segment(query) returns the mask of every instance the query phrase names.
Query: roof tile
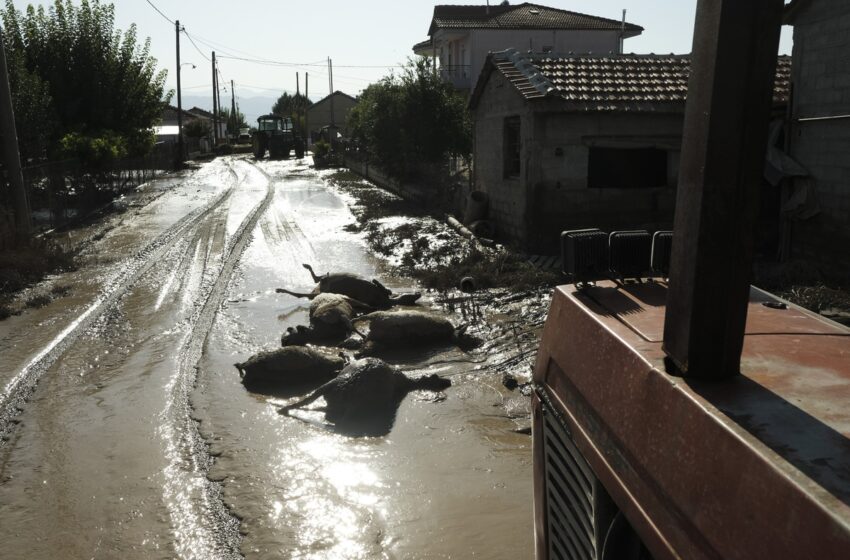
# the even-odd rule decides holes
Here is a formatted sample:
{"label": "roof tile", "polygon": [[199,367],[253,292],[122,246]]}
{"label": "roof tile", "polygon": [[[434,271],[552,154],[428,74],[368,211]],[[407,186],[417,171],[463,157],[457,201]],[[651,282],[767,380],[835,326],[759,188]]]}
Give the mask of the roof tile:
{"label": "roof tile", "polygon": [[[480,5],[435,5],[429,36],[437,29],[562,29],[585,30],[620,30],[623,25],[621,21],[527,3],[515,5],[484,6]],[[626,22],[625,29],[631,35],[641,32],[644,28]]]}
{"label": "roof tile", "polygon": [[[521,54],[513,49],[491,54],[492,64],[528,99],[544,96],[583,106],[585,110],[628,111],[660,110],[665,107],[681,109],[686,98],[690,71],[690,55],[622,55],[614,56]],[[774,102],[788,102],[790,86],[790,57],[778,57],[774,94]]]}

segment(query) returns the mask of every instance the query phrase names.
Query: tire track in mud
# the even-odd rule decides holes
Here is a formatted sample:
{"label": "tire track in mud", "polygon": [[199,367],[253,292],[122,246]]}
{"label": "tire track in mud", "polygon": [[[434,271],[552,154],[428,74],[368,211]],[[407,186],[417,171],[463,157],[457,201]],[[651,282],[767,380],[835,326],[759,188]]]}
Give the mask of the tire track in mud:
{"label": "tire track in mud", "polygon": [[266,172],[251,162],[244,160],[265,176],[267,184],[266,196],[244,219],[225,248],[221,268],[206,297],[193,314],[179,353],[177,370],[167,388],[168,400],[162,414],[161,436],[165,442],[168,465],[165,470],[164,496],[175,533],[174,549],[180,558],[225,559],[243,558],[240,549],[239,519],[231,513],[224,503],[221,483],[208,480],[207,475],[213,461],[206,442],[200,434],[198,422],[194,418],[191,394],[196,385],[199,363],[202,357],[206,341],[220,307],[224,302],[234,271],[260,220],[274,199],[274,182]]}
{"label": "tire track in mud", "polygon": [[6,447],[17,422],[17,417],[36,389],[41,377],[85,331],[110,309],[114,307],[133,285],[198,224],[225,203],[230,197],[237,183],[235,174],[229,162],[227,164],[232,184],[205,205],[185,215],[128,259],[116,266],[119,271],[108,281],[98,297],[73,321],[19,371],[6,385],[0,395],[0,450]]}

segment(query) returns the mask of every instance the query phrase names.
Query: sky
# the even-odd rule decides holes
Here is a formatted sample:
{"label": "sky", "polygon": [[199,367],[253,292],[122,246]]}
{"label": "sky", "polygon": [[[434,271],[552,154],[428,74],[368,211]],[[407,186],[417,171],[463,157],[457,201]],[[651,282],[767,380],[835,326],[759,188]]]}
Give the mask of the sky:
{"label": "sky", "polygon": [[[304,92],[305,74],[309,73],[309,95],[315,102],[330,91],[327,58],[333,59],[333,89],[356,95],[369,84],[386,75],[412,55],[412,45],[426,39],[435,0],[315,0],[309,3],[286,0],[150,0],[159,12],[146,0],[114,0],[116,27],[123,30],[135,23],[140,39],[151,38],[151,53],[168,73],[166,89],[176,88],[175,26],[167,20],[178,20],[187,32],[181,35],[181,74],[183,95],[193,106],[212,96],[210,53],[216,50],[222,83],[228,91],[221,94],[223,102],[230,99],[230,80],[234,80],[237,104],[248,106],[251,97],[277,98],[283,91],[296,92],[296,72],[300,78],[300,91]],[[627,10],[627,21],[644,27],[643,35],[625,40],[625,51],[641,53],[689,53],[691,48],[696,0],[538,0],[541,5],[620,20],[623,8]],[[791,54],[790,28],[784,27],[780,53]],[[53,2],[42,0],[12,0],[17,9],[25,9],[28,4],[49,5]],[[487,4],[481,0],[440,0],[444,3]],[[243,60],[238,58],[261,59],[262,63]]]}

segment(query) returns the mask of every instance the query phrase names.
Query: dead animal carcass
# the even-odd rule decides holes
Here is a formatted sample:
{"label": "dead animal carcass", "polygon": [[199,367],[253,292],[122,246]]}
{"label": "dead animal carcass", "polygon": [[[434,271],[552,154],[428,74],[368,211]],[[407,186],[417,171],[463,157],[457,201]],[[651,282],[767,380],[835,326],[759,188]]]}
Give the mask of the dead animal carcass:
{"label": "dead animal carcass", "polygon": [[377,280],[368,280],[357,275],[348,273],[328,273],[318,277],[309,264],[303,264],[304,268],[308,270],[317,284],[310,293],[296,292],[282,288],[277,289],[277,293],[284,293],[300,297],[308,297],[312,299],[321,293],[333,293],[347,296],[358,302],[377,309],[385,309],[395,305],[413,305],[422,295],[418,293],[395,295]]}
{"label": "dead animal carcass", "polygon": [[440,391],[450,386],[452,381],[435,375],[430,375],[414,379],[408,377],[397,368],[377,358],[367,358],[353,362],[345,367],[338,377],[326,383],[304,398],[292,404],[279,409],[279,413],[288,415],[291,410],[304,407],[322,396],[326,401],[325,419],[335,424],[338,429],[351,435],[382,435],[388,433],[393,423],[397,408],[408,392],[416,390]]}
{"label": "dead animal carcass", "polygon": [[353,330],[352,321],[357,310],[364,311],[372,309],[368,306],[341,294],[329,293],[319,293],[312,300],[309,311],[310,327],[300,325],[296,327],[289,327],[282,337],[281,342],[282,346],[311,344],[335,344],[340,342],[350,335]]}
{"label": "dead animal carcass", "polygon": [[241,375],[243,385],[252,392],[275,394],[288,393],[293,390],[314,387],[334,378],[345,365],[345,360],[340,356],[321,351],[311,347],[289,346],[282,348],[258,353],[244,362],[235,364]]}

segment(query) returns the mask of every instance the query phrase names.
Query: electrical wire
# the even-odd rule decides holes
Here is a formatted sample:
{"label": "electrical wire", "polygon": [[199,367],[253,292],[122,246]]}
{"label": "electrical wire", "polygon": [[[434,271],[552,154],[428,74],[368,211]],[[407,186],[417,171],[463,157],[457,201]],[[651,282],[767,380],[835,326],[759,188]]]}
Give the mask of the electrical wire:
{"label": "electrical wire", "polygon": [[191,35],[186,31],[185,26],[182,30],[183,32],[189,40],[190,42],[196,50],[206,61],[211,62],[211,60],[208,56],[204,54],[194,41]]}
{"label": "electrical wire", "polygon": [[160,15],[170,23],[175,26],[175,21],[172,20],[167,16],[155,5],[151,1],[151,0],[146,0],[149,5]]}
{"label": "electrical wire", "polygon": [[[327,66],[327,62],[315,63],[301,63],[252,58],[231,56],[224,55],[219,58],[231,59],[261,64],[291,67],[323,67]],[[334,68],[350,68],[373,69],[400,68],[405,66],[401,64],[377,65],[342,65],[334,64]]]}

